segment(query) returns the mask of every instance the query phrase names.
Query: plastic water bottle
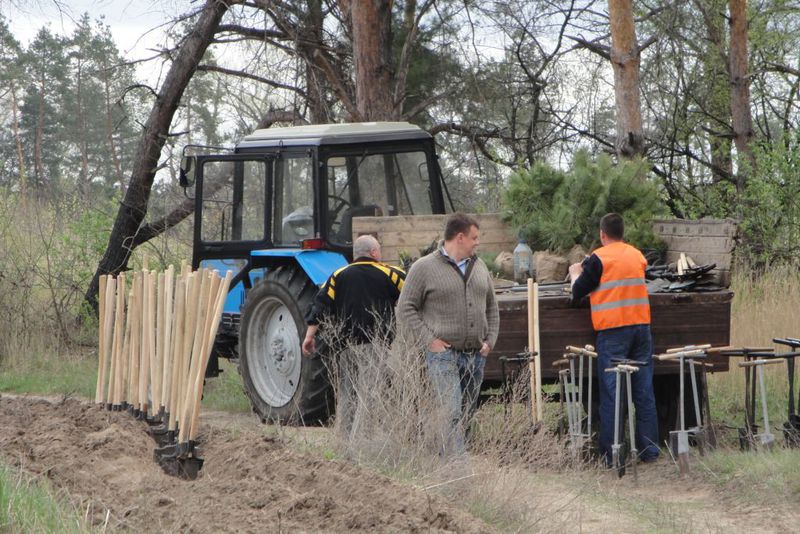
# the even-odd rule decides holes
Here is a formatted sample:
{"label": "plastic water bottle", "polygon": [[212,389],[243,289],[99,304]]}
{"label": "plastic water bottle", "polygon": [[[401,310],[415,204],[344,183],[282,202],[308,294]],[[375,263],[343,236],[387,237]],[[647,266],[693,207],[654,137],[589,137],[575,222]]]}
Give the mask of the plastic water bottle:
{"label": "plastic water bottle", "polygon": [[527,279],[532,276],[532,264],[533,254],[531,248],[526,244],[525,240],[520,239],[513,252],[514,280],[521,284],[526,283]]}

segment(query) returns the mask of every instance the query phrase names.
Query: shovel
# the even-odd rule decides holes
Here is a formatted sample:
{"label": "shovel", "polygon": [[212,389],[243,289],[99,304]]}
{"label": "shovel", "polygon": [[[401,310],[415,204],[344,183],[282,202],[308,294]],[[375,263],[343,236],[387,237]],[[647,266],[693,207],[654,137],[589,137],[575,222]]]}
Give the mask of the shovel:
{"label": "shovel", "polygon": [[758,380],[761,399],[763,424],[763,432],[754,435],[762,449],[770,450],[774,444],[775,438],[770,429],[767,402],[766,391],[763,366],[770,364],[776,364],[781,363],[780,359],[756,359],[738,363],[739,367],[745,368],[750,367],[754,368]]}
{"label": "shovel", "polygon": [[619,362],[615,367],[608,368],[604,371],[616,373],[614,440],[612,447],[612,465],[620,479],[625,473],[625,463],[621,454],[622,444],[622,421],[620,395],[621,397],[621,375],[625,373],[627,400],[629,431],[630,455],[632,468],[634,476],[634,481],[638,481],[637,465],[638,453],[635,442],[635,433],[634,410],[632,396],[631,374],[640,370],[638,366]]}
{"label": "shovel", "polygon": [[[783,431],[786,444],[790,447],[795,448],[800,447],[800,417],[796,412],[796,399],[794,391],[795,369],[795,359],[800,353],[800,352],[789,352],[789,353],[776,354],[776,357],[786,358],[789,390],[787,421],[783,425]],[[794,351],[800,348],[800,339],[792,338],[775,338],[772,342],[788,346]]]}
{"label": "shovel", "polygon": [[[745,411],[745,426],[739,429],[739,437],[740,447],[742,451],[750,449],[753,442],[753,436],[757,431],[757,427],[755,421],[755,404],[756,382],[754,374],[753,376],[754,368],[751,366],[745,366],[745,397],[744,401]],[[745,362],[755,359],[754,355],[758,354],[773,353],[774,349],[770,347],[743,347],[721,350],[719,354],[725,357],[736,357],[740,356],[744,357]]]}
{"label": "shovel", "polygon": [[[571,413],[568,408],[567,395],[569,369],[562,368],[569,365],[569,359],[560,359],[552,362],[552,367],[557,370],[559,381],[559,411],[560,415],[559,419],[558,430],[560,435],[565,435],[572,436],[572,424]],[[565,431],[564,424],[565,418],[567,422],[567,427]]]}
{"label": "shovel", "polygon": [[[584,406],[582,400],[583,390],[584,362],[584,358],[586,359],[588,379],[587,402],[587,416],[586,433],[582,436],[590,443],[592,439],[592,385],[593,381],[592,362],[592,358],[597,358],[597,353],[592,345],[587,344],[583,348],[572,346],[567,346],[565,350],[571,355],[576,355],[580,357],[579,364],[578,399],[579,410]],[[582,423],[579,428],[582,432]]]}
{"label": "shovel", "polygon": [[[689,467],[689,432],[686,427],[685,420],[684,391],[685,391],[684,382],[684,362],[688,359],[705,358],[706,356],[704,349],[691,349],[687,350],[679,349],[676,351],[655,356],[659,361],[679,360],[680,370],[679,409],[680,429],[676,431],[670,431],[669,443],[672,453],[677,459],[681,475],[688,473]],[[697,395],[696,382],[693,367],[692,369],[692,383],[695,396],[695,403],[697,406]]]}

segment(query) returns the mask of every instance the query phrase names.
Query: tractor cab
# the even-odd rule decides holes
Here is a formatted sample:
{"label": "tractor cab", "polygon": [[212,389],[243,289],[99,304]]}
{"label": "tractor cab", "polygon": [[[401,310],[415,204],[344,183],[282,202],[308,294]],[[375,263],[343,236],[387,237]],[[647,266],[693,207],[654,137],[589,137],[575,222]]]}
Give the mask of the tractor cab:
{"label": "tractor cab", "polygon": [[[304,316],[318,287],[336,270],[352,260],[353,222],[354,217],[445,214],[445,197],[433,139],[426,131],[408,123],[374,123],[315,125],[257,130],[242,140],[230,153],[208,154],[206,148],[186,147],[181,169],[181,184],[194,200],[195,212],[192,266],[231,270],[234,274],[214,354],[239,358],[244,384],[256,411],[266,420],[299,421],[322,416],[329,406],[329,388],[321,388],[322,363],[317,359],[302,358],[299,345],[305,332]],[[213,374],[217,357],[213,357],[208,370]]]}

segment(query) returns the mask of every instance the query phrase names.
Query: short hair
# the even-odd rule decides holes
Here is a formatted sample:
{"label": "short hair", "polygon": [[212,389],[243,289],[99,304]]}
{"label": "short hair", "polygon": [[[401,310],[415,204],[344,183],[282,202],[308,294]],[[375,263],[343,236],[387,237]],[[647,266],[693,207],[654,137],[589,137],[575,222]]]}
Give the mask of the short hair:
{"label": "short hair", "polygon": [[601,218],[600,223],[600,228],[609,238],[617,240],[623,239],[624,233],[624,221],[621,215],[614,213],[608,213]]}
{"label": "short hair", "polygon": [[455,238],[460,233],[468,233],[472,226],[480,228],[478,221],[474,218],[468,215],[458,212],[456,212],[447,219],[444,232],[444,240],[449,241]]}
{"label": "short hair", "polygon": [[378,241],[373,235],[365,234],[356,238],[353,244],[353,257],[356,258],[369,256],[371,251],[375,249],[379,249],[380,245]]}

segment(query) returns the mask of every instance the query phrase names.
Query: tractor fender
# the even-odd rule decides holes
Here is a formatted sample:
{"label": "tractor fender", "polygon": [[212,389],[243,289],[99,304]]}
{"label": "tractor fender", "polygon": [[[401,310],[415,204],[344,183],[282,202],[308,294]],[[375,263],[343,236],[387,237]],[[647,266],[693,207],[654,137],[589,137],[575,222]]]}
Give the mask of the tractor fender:
{"label": "tractor fender", "polygon": [[267,250],[255,250],[250,253],[255,265],[269,263],[269,258],[287,258],[294,259],[314,284],[320,286],[338,269],[348,264],[347,260],[342,254],[326,250],[280,249],[271,249]]}

